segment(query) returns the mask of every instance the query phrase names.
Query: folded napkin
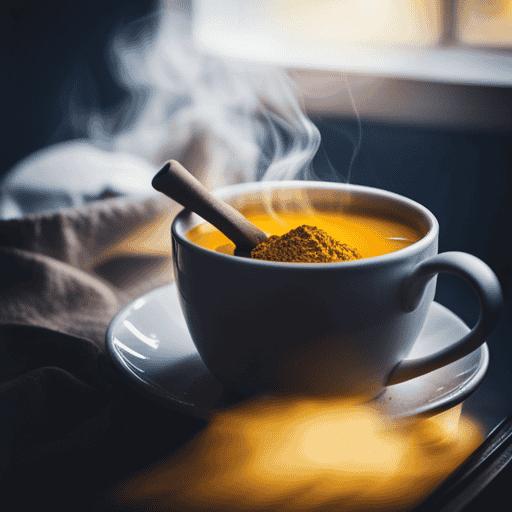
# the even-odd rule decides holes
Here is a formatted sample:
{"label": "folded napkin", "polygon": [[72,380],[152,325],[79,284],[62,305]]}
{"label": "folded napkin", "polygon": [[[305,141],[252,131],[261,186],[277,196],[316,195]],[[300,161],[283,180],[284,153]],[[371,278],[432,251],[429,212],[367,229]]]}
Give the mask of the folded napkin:
{"label": "folded napkin", "polygon": [[117,480],[170,452],[204,425],[201,421],[163,410],[124,386],[109,363],[104,342],[106,329],[116,312],[141,294],[171,282],[169,227],[179,207],[164,196],[139,200],[117,198],[94,202],[80,208],[63,209],[0,223],[0,510],[37,510],[46,506],[54,510],[88,510],[94,496]]}

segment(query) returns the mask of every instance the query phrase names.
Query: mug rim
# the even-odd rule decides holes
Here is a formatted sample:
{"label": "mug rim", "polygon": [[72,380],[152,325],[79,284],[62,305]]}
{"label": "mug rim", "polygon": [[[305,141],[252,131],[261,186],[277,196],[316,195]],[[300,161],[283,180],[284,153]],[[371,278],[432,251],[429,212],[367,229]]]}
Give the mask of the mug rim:
{"label": "mug rim", "polygon": [[428,223],[428,230],[424,236],[407,247],[396,250],[386,254],[347,261],[323,263],[280,262],[240,257],[214,251],[200,246],[192,242],[187,238],[185,233],[180,233],[180,227],[185,232],[184,225],[186,221],[184,217],[193,213],[184,207],[174,218],[171,225],[171,235],[176,238],[189,249],[212,257],[227,261],[235,259],[238,264],[242,263],[249,265],[271,267],[282,269],[321,269],[348,268],[391,263],[397,260],[406,259],[410,256],[427,248],[438,236],[439,224],[433,213],[421,204],[409,198],[387,190],[369,186],[344,183],[319,181],[304,181],[292,180],[274,181],[249,182],[239,183],[215,189],[211,193],[222,199],[236,195],[267,190],[298,188],[307,189],[346,190],[362,194],[374,195],[401,203],[413,208],[421,213]]}

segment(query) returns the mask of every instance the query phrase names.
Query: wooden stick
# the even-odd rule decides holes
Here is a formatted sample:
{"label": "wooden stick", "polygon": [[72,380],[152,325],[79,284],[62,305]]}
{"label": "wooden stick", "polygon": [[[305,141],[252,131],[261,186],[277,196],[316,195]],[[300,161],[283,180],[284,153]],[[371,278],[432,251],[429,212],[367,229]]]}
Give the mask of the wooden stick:
{"label": "wooden stick", "polygon": [[212,195],[199,181],[178,162],[170,159],[155,176],[152,181],[152,185],[155,189],[171,198],[186,208],[194,212],[213,225],[229,238],[236,245],[236,254],[241,255],[248,253],[261,242],[267,239],[267,235],[261,230],[249,221],[238,211],[230,205]]}

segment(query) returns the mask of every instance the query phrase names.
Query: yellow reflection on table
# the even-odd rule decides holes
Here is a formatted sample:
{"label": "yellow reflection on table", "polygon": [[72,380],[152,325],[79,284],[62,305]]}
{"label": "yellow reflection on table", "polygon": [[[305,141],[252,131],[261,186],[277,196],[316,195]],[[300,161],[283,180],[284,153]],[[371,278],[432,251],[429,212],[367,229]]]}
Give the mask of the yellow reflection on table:
{"label": "yellow reflection on table", "polygon": [[270,397],[266,400],[256,399],[214,415],[209,425],[177,455],[166,460],[156,468],[136,476],[116,489],[112,495],[118,502],[144,506],[150,503],[154,510],[212,510],[216,511],[237,510],[308,510],[321,511],[408,510],[422,501],[479,446],[483,439],[478,425],[461,415],[461,405],[431,418],[421,419],[391,420],[368,406],[336,400]]}

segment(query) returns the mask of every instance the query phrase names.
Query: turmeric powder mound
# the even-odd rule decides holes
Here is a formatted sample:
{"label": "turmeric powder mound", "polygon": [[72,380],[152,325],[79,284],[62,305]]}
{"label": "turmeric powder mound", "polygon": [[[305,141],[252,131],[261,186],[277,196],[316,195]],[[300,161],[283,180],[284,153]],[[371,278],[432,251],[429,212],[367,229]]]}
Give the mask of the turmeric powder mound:
{"label": "turmeric powder mound", "polygon": [[274,235],[270,236],[264,241],[257,245],[251,252],[251,258],[271,261],[305,263],[323,263],[349,261],[362,258],[356,249],[341,243],[331,237],[323,230],[313,226],[303,225],[281,236]]}

